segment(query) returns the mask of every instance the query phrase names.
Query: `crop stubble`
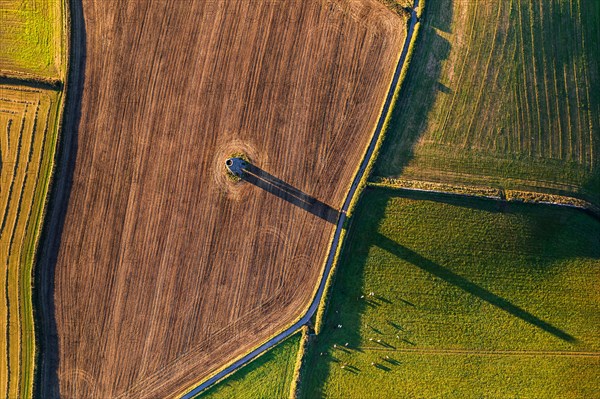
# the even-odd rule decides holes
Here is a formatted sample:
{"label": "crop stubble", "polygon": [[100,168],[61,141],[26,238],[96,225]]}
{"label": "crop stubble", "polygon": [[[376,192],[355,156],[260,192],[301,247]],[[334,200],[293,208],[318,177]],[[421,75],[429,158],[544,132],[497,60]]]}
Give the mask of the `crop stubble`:
{"label": "crop stubble", "polygon": [[[175,394],[261,342],[299,317],[309,302],[319,278],[332,224],[247,182],[234,183],[224,178],[224,160],[229,154],[243,150],[257,166],[320,201],[339,209],[371,134],[405,36],[405,22],[375,1],[291,1],[281,2],[133,1],[124,6],[115,2],[83,0],[83,11],[86,28],[86,60],[73,182],[55,268],[54,295],[60,394],[64,397],[163,397]],[[42,384],[45,395],[57,394]]]}

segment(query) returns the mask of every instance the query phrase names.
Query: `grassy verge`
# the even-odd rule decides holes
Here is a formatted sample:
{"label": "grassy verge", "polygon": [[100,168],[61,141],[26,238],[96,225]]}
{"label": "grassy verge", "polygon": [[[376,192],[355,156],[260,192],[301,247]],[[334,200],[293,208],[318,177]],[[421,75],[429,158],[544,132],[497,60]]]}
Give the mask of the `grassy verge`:
{"label": "grassy verge", "polygon": [[295,365],[294,368],[294,372],[292,381],[290,385],[289,394],[289,399],[294,399],[297,397],[300,380],[304,364],[304,355],[306,351],[311,335],[310,331],[308,326],[304,326],[301,331],[301,341],[297,352]]}
{"label": "grassy verge", "polygon": [[[380,152],[387,133],[390,129],[390,124],[392,121],[393,111],[396,107],[401,92],[409,69],[419,35],[421,24],[417,23],[410,41],[408,44],[408,51],[401,70],[399,79],[396,86],[390,106],[385,117],[384,123],[374,148],[374,151],[357,188],[357,193],[349,205],[347,213],[350,217],[359,200],[362,192],[373,170],[375,164]],[[421,0],[417,16],[420,18],[423,13],[425,5],[425,0]],[[407,33],[410,23],[409,16],[407,16],[406,27]],[[402,48],[398,54],[398,59],[400,59],[402,52]],[[384,103],[380,112],[383,113]],[[357,172],[362,164],[362,159]]]}
{"label": "grassy verge", "polygon": [[297,333],[292,336],[234,373],[196,397],[201,399],[236,398],[244,399],[259,398],[271,398],[275,399],[286,398],[289,394],[294,375],[296,361],[302,338],[301,333]]}
{"label": "grassy verge", "polygon": [[595,288],[600,280],[598,271],[600,223],[579,211],[536,205],[500,203],[481,199],[466,200],[437,196],[416,200],[391,190],[367,189],[355,216],[332,293],[322,332],[308,351],[301,397],[335,397],[358,398],[383,397],[470,397],[537,394],[548,397],[589,397],[598,387],[596,369],[600,361],[600,340],[595,328],[600,322],[600,296]]}

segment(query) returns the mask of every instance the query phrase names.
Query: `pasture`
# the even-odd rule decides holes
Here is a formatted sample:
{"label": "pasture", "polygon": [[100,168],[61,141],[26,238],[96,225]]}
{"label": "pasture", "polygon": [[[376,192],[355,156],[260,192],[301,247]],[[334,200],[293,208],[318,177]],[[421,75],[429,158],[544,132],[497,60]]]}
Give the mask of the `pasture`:
{"label": "pasture", "polygon": [[0,29],[0,74],[12,76],[33,76],[45,78],[62,78],[62,67],[65,62],[64,55],[66,50],[63,41],[65,26],[63,16],[64,0],[0,0],[0,13],[2,20],[2,29]]}
{"label": "pasture", "polygon": [[58,132],[59,109],[62,96],[60,92],[19,86],[0,85],[0,182],[0,263],[3,267],[0,276],[2,291],[0,301],[0,398],[32,397],[33,374],[36,349],[32,304],[32,266],[47,192]]}
{"label": "pasture", "polygon": [[[117,3],[83,0],[81,10],[73,10],[74,37],[86,39],[77,49],[82,53],[82,92],[74,100],[82,106],[71,118],[74,145],[62,152],[56,192],[70,192],[51,212],[49,234],[42,247],[42,261],[46,330],[39,394],[45,397],[170,397],[183,392],[285,328],[305,312],[319,279],[337,213],[371,136],[392,77],[405,36],[406,21],[374,0],[229,2],[179,1]],[[235,153],[245,154],[253,168],[253,179],[229,180],[225,171],[225,159]]]}
{"label": "pasture", "polygon": [[309,348],[301,386],[302,397],[363,398],[398,397],[546,397],[579,398],[592,397],[599,387],[600,343],[597,327],[600,323],[600,294],[596,288],[600,280],[600,222],[579,211],[539,205],[509,204],[491,201],[378,189],[367,189],[355,213],[333,287],[322,332]]}
{"label": "pasture", "polygon": [[231,398],[242,399],[277,399],[288,398],[298,351],[300,346],[301,334],[296,333],[261,356],[207,390],[196,397],[198,399],[227,399]]}
{"label": "pasture", "polygon": [[501,187],[575,195],[596,203],[600,202],[600,2],[580,0],[494,0],[486,1],[464,0],[439,0],[427,2],[420,35],[407,77],[386,135],[387,141],[375,170],[376,175],[419,180]]}

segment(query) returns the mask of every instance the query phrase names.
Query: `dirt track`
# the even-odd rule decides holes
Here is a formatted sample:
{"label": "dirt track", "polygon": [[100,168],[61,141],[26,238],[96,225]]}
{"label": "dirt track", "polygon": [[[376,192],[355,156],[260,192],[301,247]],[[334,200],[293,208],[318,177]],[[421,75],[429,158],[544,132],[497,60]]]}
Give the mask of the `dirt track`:
{"label": "dirt track", "polygon": [[[85,42],[85,70],[75,148],[61,162],[74,165],[72,183],[62,234],[51,235],[44,250],[49,251],[60,238],[54,269],[54,285],[54,302],[44,310],[48,314],[41,391],[47,397],[56,394],[47,384],[57,377],[62,397],[164,397],[180,391],[256,345],[300,316],[308,305],[320,273],[333,224],[249,182],[235,184],[225,178],[223,160],[236,151],[246,152],[253,164],[302,193],[338,210],[373,130],[405,35],[405,22],[375,2],[279,2],[133,1],[125,7],[112,2],[84,0]],[[61,224],[59,192],[50,225]],[[70,173],[63,167],[56,185]],[[56,340],[53,344],[52,322],[56,323]],[[42,280],[52,285],[52,275]]]}

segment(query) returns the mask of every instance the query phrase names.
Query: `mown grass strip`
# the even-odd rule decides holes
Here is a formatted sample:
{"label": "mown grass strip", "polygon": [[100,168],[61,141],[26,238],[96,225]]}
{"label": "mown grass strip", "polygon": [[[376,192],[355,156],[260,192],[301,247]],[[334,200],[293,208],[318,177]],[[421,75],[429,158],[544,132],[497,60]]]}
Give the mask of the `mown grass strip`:
{"label": "mown grass strip", "polygon": [[[0,204],[2,208],[2,227],[0,231],[0,250],[1,260],[5,265],[3,305],[5,345],[0,365],[3,384],[0,388],[0,397],[32,397],[36,348],[32,301],[32,272],[36,245],[48,189],[63,106],[61,92],[66,72],[66,39],[63,35],[67,27],[67,17],[64,13],[65,3],[61,0],[37,0],[30,4],[22,4],[16,10],[17,2],[3,4],[2,10],[7,16],[7,29],[1,32],[0,39],[4,51],[0,55],[0,90],[4,109],[13,109],[16,104],[23,104],[20,120],[9,118],[2,121],[8,137],[2,141],[2,165],[0,181],[6,190],[0,190]],[[27,30],[27,36],[20,35],[23,29]],[[18,47],[13,39],[18,36]],[[15,116],[19,113],[15,110],[10,112]]]}
{"label": "mown grass strip", "polygon": [[19,130],[12,129],[14,119],[4,119],[8,136],[2,143],[3,166],[1,180],[7,189],[0,191],[0,203],[2,207],[2,228],[0,232],[0,260],[5,264],[4,293],[6,358],[3,356],[4,393],[9,397],[31,397],[32,393],[34,362],[36,350],[33,320],[32,297],[32,270],[35,241],[47,189],[47,179],[49,166],[52,162],[57,133],[57,121],[61,96],[59,92],[15,86],[0,86],[2,101],[0,107],[17,111],[13,116],[21,120]]}

